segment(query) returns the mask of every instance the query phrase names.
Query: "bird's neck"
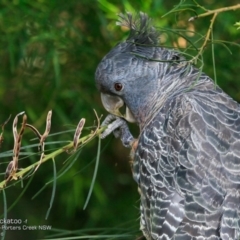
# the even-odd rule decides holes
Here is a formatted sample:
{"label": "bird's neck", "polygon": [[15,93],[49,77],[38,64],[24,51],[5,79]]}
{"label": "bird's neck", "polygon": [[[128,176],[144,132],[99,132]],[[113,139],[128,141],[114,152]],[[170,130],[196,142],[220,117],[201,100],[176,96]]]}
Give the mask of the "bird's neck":
{"label": "bird's neck", "polygon": [[135,111],[133,113],[138,123],[140,130],[145,128],[152,119],[159,113],[160,109],[164,107],[167,101],[171,100],[176,96],[183,94],[185,94],[190,91],[195,91],[199,89],[204,89],[208,84],[208,88],[212,88],[210,87],[215,85],[212,80],[193,66],[184,66],[181,68],[180,66],[178,70],[175,69],[175,72],[171,74],[164,74],[164,71],[162,72],[163,74],[159,74],[158,82],[154,84],[154,87],[150,87],[151,91],[147,91],[142,94],[142,99]]}

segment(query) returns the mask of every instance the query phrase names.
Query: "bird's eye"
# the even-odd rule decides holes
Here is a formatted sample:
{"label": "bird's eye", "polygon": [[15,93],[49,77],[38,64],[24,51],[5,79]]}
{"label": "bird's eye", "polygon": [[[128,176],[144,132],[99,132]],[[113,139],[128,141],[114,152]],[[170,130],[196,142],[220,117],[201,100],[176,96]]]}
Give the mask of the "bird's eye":
{"label": "bird's eye", "polygon": [[115,82],[114,87],[116,91],[121,91],[123,87],[124,86],[120,83],[116,83]]}

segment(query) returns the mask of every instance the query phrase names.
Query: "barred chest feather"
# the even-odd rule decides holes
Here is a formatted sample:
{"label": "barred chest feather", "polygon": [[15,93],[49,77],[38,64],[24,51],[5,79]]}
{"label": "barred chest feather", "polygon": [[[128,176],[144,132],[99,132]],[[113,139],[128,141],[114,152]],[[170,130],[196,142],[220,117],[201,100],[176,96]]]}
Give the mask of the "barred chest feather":
{"label": "barred chest feather", "polygon": [[[141,228],[147,239],[209,239],[213,240],[228,239],[237,240],[240,236],[240,152],[238,149],[240,132],[240,113],[238,105],[222,92],[212,91],[203,94],[201,91],[193,96],[189,95],[179,96],[169,102],[144,129],[139,139],[133,163],[133,177],[139,186],[141,198]],[[228,107],[223,107],[223,102],[228,103]]]}

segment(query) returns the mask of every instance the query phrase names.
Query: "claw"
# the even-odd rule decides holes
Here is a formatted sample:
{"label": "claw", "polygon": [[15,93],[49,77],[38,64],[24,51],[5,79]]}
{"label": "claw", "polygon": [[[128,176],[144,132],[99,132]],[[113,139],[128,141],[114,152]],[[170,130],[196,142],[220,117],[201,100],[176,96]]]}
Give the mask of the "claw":
{"label": "claw", "polygon": [[[116,120],[109,124],[108,125],[107,129],[101,134],[101,138],[103,139],[107,136],[109,135],[122,125],[122,122],[123,120],[119,118],[116,119]],[[106,122],[109,122],[107,121],[105,122],[104,120],[104,125],[106,125]]]}
{"label": "claw", "polygon": [[117,119],[119,117],[114,116],[116,115],[109,114],[102,123],[101,126],[105,126],[110,124],[111,121],[112,123],[112,121]]}
{"label": "claw", "polygon": [[100,137],[103,139],[104,138],[112,133],[113,133],[116,138],[120,138],[122,142],[125,147],[131,147],[133,142],[135,140],[130,132],[127,124],[125,120],[121,118],[110,114],[110,115],[107,116],[101,125],[104,126],[108,125],[107,126],[107,129],[102,133]]}

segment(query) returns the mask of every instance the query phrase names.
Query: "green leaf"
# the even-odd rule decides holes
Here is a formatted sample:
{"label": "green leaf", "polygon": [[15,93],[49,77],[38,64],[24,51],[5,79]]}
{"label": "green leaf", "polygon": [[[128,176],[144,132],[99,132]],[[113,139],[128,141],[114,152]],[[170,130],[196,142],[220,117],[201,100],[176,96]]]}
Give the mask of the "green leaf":
{"label": "green leaf", "polygon": [[240,22],[237,22],[233,25],[237,27],[237,31],[238,30],[240,29]]}

